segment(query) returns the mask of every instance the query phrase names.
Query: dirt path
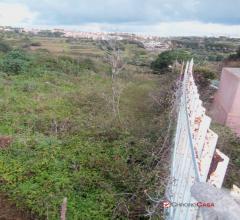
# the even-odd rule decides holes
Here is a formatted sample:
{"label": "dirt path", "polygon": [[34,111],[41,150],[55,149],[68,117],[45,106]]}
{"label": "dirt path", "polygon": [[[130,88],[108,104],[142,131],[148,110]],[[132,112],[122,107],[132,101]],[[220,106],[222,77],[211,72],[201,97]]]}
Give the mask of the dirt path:
{"label": "dirt path", "polygon": [[0,194],[0,220],[31,220],[31,218],[25,213],[17,209],[17,207],[10,202],[5,196]]}

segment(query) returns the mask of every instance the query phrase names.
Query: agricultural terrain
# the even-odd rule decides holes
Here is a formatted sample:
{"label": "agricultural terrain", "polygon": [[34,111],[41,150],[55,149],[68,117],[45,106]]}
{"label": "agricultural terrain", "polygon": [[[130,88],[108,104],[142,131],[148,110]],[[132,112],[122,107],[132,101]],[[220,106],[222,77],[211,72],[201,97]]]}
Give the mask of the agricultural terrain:
{"label": "agricultural terrain", "polygon": [[[2,32],[0,36],[0,184],[1,212],[0,219],[17,219],[21,220],[44,219],[54,220],[60,218],[60,210],[63,199],[67,197],[67,219],[79,220],[132,219],[149,219],[147,210],[152,207],[151,197],[163,197],[169,170],[169,163],[171,147],[171,139],[174,132],[174,96],[181,60],[170,68],[153,70],[151,64],[158,56],[158,52],[148,51],[137,42],[129,41],[96,41],[89,39],[78,39],[59,37],[43,37],[35,35]],[[219,78],[219,71],[223,62],[215,60],[202,59],[203,53],[195,53],[196,65],[196,77],[205,105],[209,106],[214,92],[210,88],[210,80]],[[225,185],[229,187],[239,179],[239,141],[225,126],[213,125],[220,138],[219,146],[232,159],[230,165],[232,171],[228,172]],[[185,48],[184,59],[194,54],[193,49],[175,46],[180,52]],[[162,219],[162,208],[155,215],[154,219]],[[227,57],[234,50],[220,53]]]}

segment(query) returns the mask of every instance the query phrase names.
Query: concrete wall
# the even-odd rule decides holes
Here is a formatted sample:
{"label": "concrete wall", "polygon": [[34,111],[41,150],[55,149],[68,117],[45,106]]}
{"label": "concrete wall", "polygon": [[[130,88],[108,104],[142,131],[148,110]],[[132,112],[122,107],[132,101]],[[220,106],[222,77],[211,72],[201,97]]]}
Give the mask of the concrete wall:
{"label": "concrete wall", "polygon": [[224,124],[230,127],[231,128],[240,135],[240,68],[223,68],[221,78],[220,85],[217,93],[215,97],[213,109],[213,116],[216,121],[222,124]]}
{"label": "concrete wall", "polygon": [[[217,151],[216,146],[218,135],[210,129],[211,118],[205,114],[206,110],[202,105],[192,72],[193,65],[193,61],[186,63],[185,71],[181,77],[179,91],[176,93],[180,95],[178,102],[178,116],[174,141],[174,147],[172,152],[171,173],[166,191],[167,200],[163,204],[164,210],[166,215],[165,220],[200,220],[198,209],[194,204],[197,202],[191,194],[191,189],[194,183],[199,182],[208,182],[216,187],[221,188],[229,160],[229,158],[218,150]],[[175,205],[179,203],[179,207]]]}

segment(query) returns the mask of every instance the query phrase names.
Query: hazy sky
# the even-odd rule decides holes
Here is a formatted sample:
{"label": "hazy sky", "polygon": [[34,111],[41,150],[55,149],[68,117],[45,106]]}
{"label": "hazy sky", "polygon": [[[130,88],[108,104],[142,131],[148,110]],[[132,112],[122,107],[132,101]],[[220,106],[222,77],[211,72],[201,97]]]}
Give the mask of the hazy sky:
{"label": "hazy sky", "polygon": [[153,34],[162,36],[177,35],[219,35],[236,36],[240,37],[240,0],[147,0],[0,0],[0,25],[25,26],[56,27],[62,27],[72,29],[77,29],[87,31],[116,31],[131,32],[149,34]]}

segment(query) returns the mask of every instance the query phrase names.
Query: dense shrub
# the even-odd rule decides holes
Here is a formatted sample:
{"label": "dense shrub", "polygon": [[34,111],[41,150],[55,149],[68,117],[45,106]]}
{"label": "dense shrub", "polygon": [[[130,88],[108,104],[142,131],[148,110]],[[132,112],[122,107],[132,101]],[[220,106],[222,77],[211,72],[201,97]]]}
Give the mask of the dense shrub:
{"label": "dense shrub", "polygon": [[229,55],[228,59],[231,60],[239,60],[240,58],[240,47],[239,47],[234,54]]}
{"label": "dense shrub", "polygon": [[14,51],[10,51],[4,58],[1,65],[1,69],[5,72],[11,74],[18,74],[24,70],[28,64],[29,60],[29,59],[25,52],[24,52],[20,50],[12,50]]}
{"label": "dense shrub", "polygon": [[37,53],[32,54],[19,50],[13,50],[6,54],[0,62],[0,69],[4,72],[12,75],[19,74],[24,72],[28,74],[32,73],[36,74],[43,73],[47,71],[51,71],[56,73],[60,73],[71,74],[77,75],[85,70],[95,71],[95,67],[94,62],[90,59],[86,59],[78,60],[71,57],[64,56],[54,57],[50,56],[49,54],[44,51],[44,54],[42,51]]}
{"label": "dense shrub", "polygon": [[208,57],[208,61],[220,61],[224,60],[224,56],[220,54],[216,55],[209,55]]}
{"label": "dense shrub", "polygon": [[29,45],[36,47],[42,46],[41,45],[41,43],[39,42],[33,42]]}
{"label": "dense shrub", "polygon": [[210,69],[206,67],[198,67],[194,69],[194,75],[196,82],[200,87],[200,89],[205,87],[210,85],[210,80],[216,79],[216,73]]}
{"label": "dense shrub", "polygon": [[10,51],[11,49],[10,45],[3,41],[0,41],[0,52],[4,52],[5,53]]}
{"label": "dense shrub", "polygon": [[165,51],[158,55],[157,59],[151,63],[151,67],[154,71],[158,71],[163,69],[167,69],[169,66],[173,64],[173,62],[177,60],[177,61],[181,62],[187,60],[191,58],[191,54],[187,51],[181,50],[168,50],[170,51]]}

